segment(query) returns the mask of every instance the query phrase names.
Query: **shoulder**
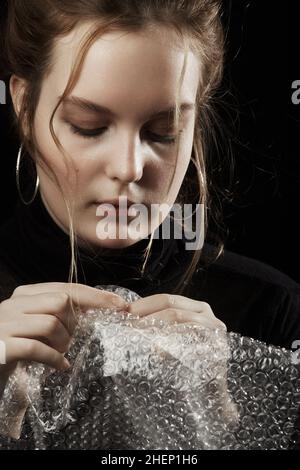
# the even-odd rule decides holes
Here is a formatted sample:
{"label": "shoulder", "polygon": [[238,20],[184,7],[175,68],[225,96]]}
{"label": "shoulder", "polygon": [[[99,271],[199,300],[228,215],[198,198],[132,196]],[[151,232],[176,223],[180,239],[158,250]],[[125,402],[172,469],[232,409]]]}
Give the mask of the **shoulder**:
{"label": "shoulder", "polygon": [[[216,315],[220,317],[226,323],[230,330],[270,343],[290,348],[294,340],[300,339],[300,285],[281,271],[261,261],[235,253],[226,249],[219,258],[204,267],[199,264],[193,285],[194,294],[210,303]],[[204,253],[210,259],[213,255],[213,247],[205,244]]]}
{"label": "shoulder", "polygon": [[[225,274],[232,278],[238,278],[254,284],[262,284],[266,286],[275,287],[282,289],[299,291],[300,285],[290,277],[274,267],[268,264],[255,259],[225,249],[222,255],[217,260],[212,263],[211,268],[217,276],[218,274],[222,275]],[[206,247],[207,252],[212,252],[212,247],[210,246]]]}

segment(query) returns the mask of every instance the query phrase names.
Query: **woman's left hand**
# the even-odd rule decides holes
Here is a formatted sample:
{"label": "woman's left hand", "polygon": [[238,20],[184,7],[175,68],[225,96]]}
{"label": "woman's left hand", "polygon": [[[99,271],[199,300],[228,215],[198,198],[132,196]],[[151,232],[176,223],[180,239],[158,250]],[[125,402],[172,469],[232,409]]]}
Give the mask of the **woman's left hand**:
{"label": "woman's left hand", "polygon": [[222,329],[226,331],[226,326],[221,320],[217,319],[208,303],[188,298],[180,295],[168,294],[157,294],[139,299],[128,306],[127,311],[132,314],[137,315],[141,318],[147,317],[147,320],[155,319],[162,320],[168,323],[189,323],[198,324],[211,329]]}
{"label": "woman's left hand", "polygon": [[[158,294],[139,299],[128,306],[127,312],[136,315],[145,320],[154,319],[162,320],[170,324],[177,323],[187,323],[202,326],[214,330],[218,329],[223,332],[222,336],[226,342],[220,341],[220,347],[222,348],[221,355],[216,357],[210,355],[211,364],[219,368],[212,367],[212,370],[224,371],[216,377],[215,408],[221,408],[222,420],[227,423],[237,424],[239,415],[237,409],[227,389],[227,362],[228,354],[226,333],[227,329],[225,324],[221,321],[217,319],[208,303],[188,298],[183,296],[163,293],[165,294]],[[161,344],[157,344],[157,352],[163,357],[171,355]],[[209,387],[211,380],[211,376],[206,383],[207,387]],[[209,389],[206,393],[209,394]],[[195,422],[196,427],[198,422]],[[189,363],[191,361],[189,356]],[[181,360],[183,358],[176,358]]]}

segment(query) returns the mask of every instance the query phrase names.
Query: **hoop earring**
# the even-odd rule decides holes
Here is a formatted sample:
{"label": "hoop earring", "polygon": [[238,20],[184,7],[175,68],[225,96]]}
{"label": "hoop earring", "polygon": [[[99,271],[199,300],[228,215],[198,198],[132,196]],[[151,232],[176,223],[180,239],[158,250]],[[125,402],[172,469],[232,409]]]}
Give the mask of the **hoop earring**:
{"label": "hoop earring", "polygon": [[16,167],[16,182],[19,195],[24,205],[30,205],[34,200],[36,196],[39,186],[39,177],[37,174],[36,184],[34,194],[31,200],[29,201],[25,201],[21,193],[19,178],[20,168],[21,155],[22,153],[23,146],[22,143],[19,149]]}

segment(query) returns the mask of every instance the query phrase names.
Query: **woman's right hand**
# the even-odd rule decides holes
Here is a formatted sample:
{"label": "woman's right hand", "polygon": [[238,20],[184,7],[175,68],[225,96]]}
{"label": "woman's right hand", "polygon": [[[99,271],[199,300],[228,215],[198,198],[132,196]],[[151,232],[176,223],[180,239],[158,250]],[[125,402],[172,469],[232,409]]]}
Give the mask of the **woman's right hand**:
{"label": "woman's right hand", "polygon": [[77,321],[72,311],[70,302],[72,298],[76,308],[84,309],[97,308],[119,308],[125,310],[127,305],[124,299],[113,293],[101,290],[81,284],[60,283],[52,282],[18,286],[14,291],[11,297],[3,301],[0,305],[0,339],[5,345],[6,355],[6,365],[0,367],[0,374],[12,370],[19,360],[32,361],[42,363],[58,370],[63,370],[69,367],[68,361],[64,358],[64,354],[68,351]]}

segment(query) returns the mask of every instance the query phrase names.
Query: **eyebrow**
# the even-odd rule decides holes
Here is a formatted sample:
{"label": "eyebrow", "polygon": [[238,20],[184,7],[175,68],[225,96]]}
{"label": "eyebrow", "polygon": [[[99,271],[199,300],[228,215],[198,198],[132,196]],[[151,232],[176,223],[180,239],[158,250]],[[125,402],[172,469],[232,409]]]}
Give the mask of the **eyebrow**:
{"label": "eyebrow", "polygon": [[[103,113],[109,114],[113,116],[115,115],[109,108],[105,107],[93,102],[86,99],[75,96],[71,96],[64,99],[62,104],[69,104],[78,108],[95,113],[100,114],[105,114]],[[148,117],[151,119],[154,118],[166,117],[175,114],[176,108],[175,104],[167,109],[156,111]],[[195,108],[195,103],[181,103],[179,107],[181,113],[196,109]],[[61,99],[61,96],[58,98]]]}

